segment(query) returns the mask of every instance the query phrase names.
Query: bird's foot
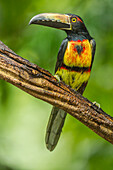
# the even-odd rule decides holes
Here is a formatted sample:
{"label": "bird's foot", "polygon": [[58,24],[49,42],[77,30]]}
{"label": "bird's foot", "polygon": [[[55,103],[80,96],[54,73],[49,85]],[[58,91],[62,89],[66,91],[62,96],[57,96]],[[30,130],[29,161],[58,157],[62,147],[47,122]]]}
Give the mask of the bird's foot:
{"label": "bird's foot", "polygon": [[95,101],[94,100],[93,105],[94,105],[98,106],[100,109],[100,104]]}
{"label": "bird's foot", "polygon": [[60,82],[61,81],[59,76],[58,75],[54,75],[55,78]]}

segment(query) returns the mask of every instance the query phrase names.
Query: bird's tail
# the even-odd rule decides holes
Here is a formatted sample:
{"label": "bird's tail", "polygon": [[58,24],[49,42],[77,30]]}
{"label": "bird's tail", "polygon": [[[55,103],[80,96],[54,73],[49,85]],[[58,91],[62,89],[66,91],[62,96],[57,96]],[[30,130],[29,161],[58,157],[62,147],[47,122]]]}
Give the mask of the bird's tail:
{"label": "bird's tail", "polygon": [[47,127],[45,140],[47,148],[47,149],[51,151],[54,150],[55,146],[56,146],[60,136],[64,123],[67,113],[63,110],[56,107],[53,107],[52,111],[51,112],[51,113]]}

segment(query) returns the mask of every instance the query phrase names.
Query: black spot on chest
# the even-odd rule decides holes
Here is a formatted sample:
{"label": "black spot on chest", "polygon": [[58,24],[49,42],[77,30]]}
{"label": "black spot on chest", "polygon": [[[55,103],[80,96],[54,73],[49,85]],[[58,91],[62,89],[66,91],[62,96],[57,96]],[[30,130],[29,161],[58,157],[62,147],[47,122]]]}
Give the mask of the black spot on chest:
{"label": "black spot on chest", "polygon": [[80,45],[76,45],[75,47],[79,55],[80,55],[83,50],[83,47]]}

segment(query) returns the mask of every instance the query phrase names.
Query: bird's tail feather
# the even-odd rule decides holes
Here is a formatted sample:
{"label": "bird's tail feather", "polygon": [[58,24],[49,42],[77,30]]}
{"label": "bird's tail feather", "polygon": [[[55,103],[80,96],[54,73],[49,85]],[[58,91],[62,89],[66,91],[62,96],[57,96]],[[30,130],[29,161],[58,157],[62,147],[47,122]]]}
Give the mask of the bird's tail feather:
{"label": "bird's tail feather", "polygon": [[51,113],[47,127],[45,140],[47,148],[51,151],[54,149],[57,144],[58,141],[63,127],[64,123],[67,113],[63,110],[56,107],[53,107],[52,111],[51,112]]}

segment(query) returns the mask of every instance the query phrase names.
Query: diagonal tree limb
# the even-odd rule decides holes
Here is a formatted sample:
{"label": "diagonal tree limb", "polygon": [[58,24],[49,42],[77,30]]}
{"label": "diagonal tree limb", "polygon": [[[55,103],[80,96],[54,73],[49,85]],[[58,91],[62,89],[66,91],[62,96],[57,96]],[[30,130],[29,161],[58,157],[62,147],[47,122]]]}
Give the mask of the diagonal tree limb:
{"label": "diagonal tree limb", "polygon": [[47,102],[64,110],[74,117],[80,121],[96,133],[103,138],[113,144],[113,118],[107,114],[100,108],[99,108],[91,102],[62,82],[58,82],[54,76],[53,76],[47,71],[42,68],[41,68],[35,64],[30,63],[29,61],[19,56],[1,42],[0,43],[0,78],[16,86],[26,92],[35,97],[43,100]]}

